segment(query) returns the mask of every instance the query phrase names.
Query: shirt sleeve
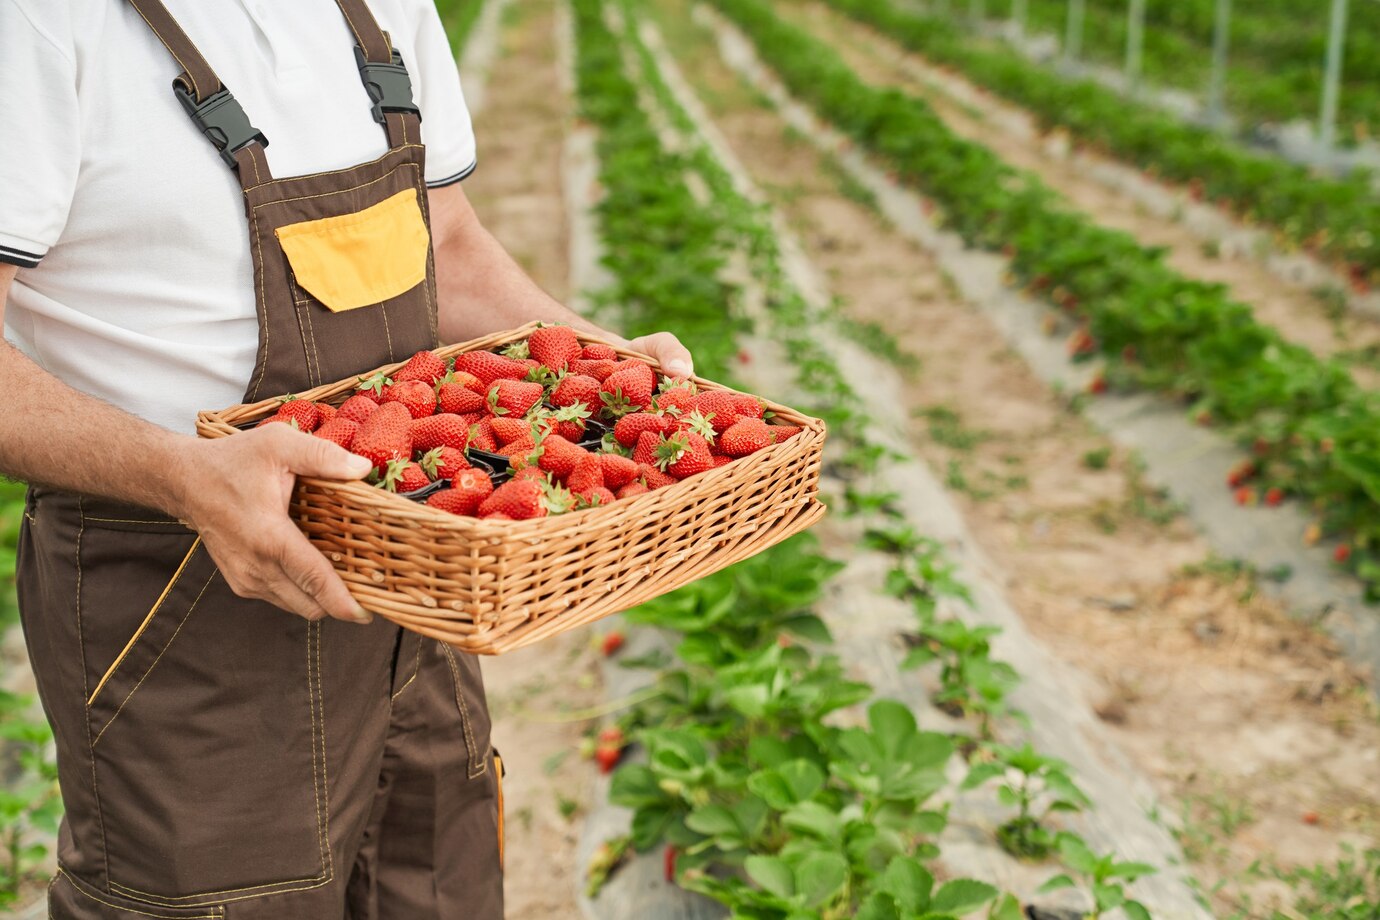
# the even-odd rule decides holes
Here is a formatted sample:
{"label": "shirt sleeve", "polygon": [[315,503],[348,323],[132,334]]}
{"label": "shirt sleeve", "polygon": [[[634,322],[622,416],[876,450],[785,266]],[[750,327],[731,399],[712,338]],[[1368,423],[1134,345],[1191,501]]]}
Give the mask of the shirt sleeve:
{"label": "shirt sleeve", "polygon": [[81,156],[76,69],[70,50],[63,50],[49,30],[41,27],[15,0],[0,0],[0,122],[5,140],[0,146],[0,262],[35,268],[62,234],[73,198]]}
{"label": "shirt sleeve", "polygon": [[409,68],[414,72],[418,104],[421,108],[423,141],[427,147],[426,180],[429,188],[448,185],[466,178],[477,166],[476,142],[469,111],[464,97],[454,56],[434,2],[411,3],[416,9],[415,61],[407,61]]}

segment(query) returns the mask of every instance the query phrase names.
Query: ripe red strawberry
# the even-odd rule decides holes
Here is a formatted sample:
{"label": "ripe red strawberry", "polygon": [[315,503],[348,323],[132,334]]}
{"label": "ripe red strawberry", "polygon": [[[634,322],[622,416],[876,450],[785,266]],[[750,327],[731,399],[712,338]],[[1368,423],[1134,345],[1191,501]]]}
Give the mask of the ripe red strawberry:
{"label": "ripe red strawberry", "polygon": [[421,456],[419,462],[421,466],[432,480],[450,479],[459,473],[472,467],[462,450],[443,445],[431,449]]}
{"label": "ripe red strawberry", "polygon": [[663,472],[654,466],[639,463],[638,472],[639,478],[643,481],[649,490],[654,490],[675,484],[677,480],[673,477]]}
{"label": "ripe red strawberry", "polygon": [[441,383],[457,383],[467,389],[474,391],[482,396],[486,391],[487,387],[480,379],[472,374],[457,369],[452,371]]}
{"label": "ripe red strawberry", "polygon": [[674,882],[676,877],[676,867],[678,850],[675,846],[669,845],[664,849],[663,864],[663,869],[664,881],[668,883]]}
{"label": "ripe red strawberry", "polygon": [[602,386],[602,397],[607,413],[616,417],[650,406],[655,385],[655,375],[645,363],[629,360],[620,364],[618,369],[604,380]]}
{"label": "ripe red strawberry", "polygon": [[445,361],[439,357],[433,352],[425,350],[416,353],[397,371],[393,375],[393,379],[396,384],[404,381],[417,380],[432,385],[438,380],[446,375],[448,371]]}
{"label": "ripe red strawberry", "polygon": [[616,498],[620,500],[635,497],[639,495],[645,494],[650,491],[647,485],[639,481],[635,481],[627,484],[620,488],[616,493]]}
{"label": "ripe red strawberry", "polygon": [[548,510],[545,500],[545,492],[541,484],[527,479],[513,479],[499,487],[478,507],[479,515],[486,516],[496,513],[505,515],[514,520],[524,520],[548,515]]}
{"label": "ripe red strawberry", "polygon": [[629,458],[614,454],[598,454],[602,470],[604,484],[611,489],[616,490],[633,481],[637,474],[637,463]]}
{"label": "ripe red strawberry", "polygon": [[476,378],[486,389],[499,379],[521,380],[526,377],[529,369],[527,364],[484,351],[462,353],[455,358],[455,371],[469,374]]}
{"label": "ripe red strawberry", "polygon": [[314,403],[318,411],[318,427],[328,421],[334,418],[338,411],[335,407],[327,403],[321,402]]}
{"label": "ripe red strawberry", "polygon": [[777,425],[772,425],[772,430],[778,443],[785,441],[799,434],[803,429],[799,426]]}
{"label": "ripe red strawberry", "polygon": [[711,445],[715,443],[717,434],[711,421],[697,409],[677,418],[668,433],[692,432],[703,438]]}
{"label": "ripe red strawberry", "polygon": [[734,408],[742,418],[762,418],[765,410],[765,406],[759,397],[747,394],[734,394],[733,401]]}
{"label": "ripe red strawberry", "polygon": [[[534,452],[538,445],[530,436],[525,436],[502,446],[494,453],[511,458],[515,461]],[[520,467],[523,463],[515,462],[515,467]]]}
{"label": "ripe red strawberry", "polygon": [[712,468],[713,462],[708,443],[704,438],[692,432],[680,432],[666,439],[657,448],[657,466],[678,479],[684,479]]}
{"label": "ripe red strawberry", "polygon": [[713,455],[713,468],[718,468],[726,465],[734,461],[736,458],[724,455]]}
{"label": "ripe red strawberry", "polygon": [[276,423],[287,424],[295,430],[301,430],[296,419],[289,417],[275,414],[258,422],[255,426],[256,428],[263,427],[269,424]]}
{"label": "ripe red strawberry", "polygon": [[566,478],[566,485],[570,491],[578,496],[585,495],[594,489],[605,486],[602,464],[598,456],[584,451],[583,455],[577,458],[572,469]]}
{"label": "ripe red strawberry", "polygon": [[589,376],[603,382],[618,369],[616,361],[611,359],[579,359],[570,363],[569,369],[573,374]]}
{"label": "ripe red strawberry", "polygon": [[486,420],[489,427],[499,444],[506,445],[520,440],[532,438],[532,425],[526,419],[500,416]]}
{"label": "ripe red strawberry", "polygon": [[364,395],[377,403],[382,403],[393,383],[392,379],[380,371],[366,377],[360,377],[357,389],[359,393]]}
{"label": "ripe red strawberry", "polygon": [[721,434],[739,420],[740,416],[736,404],[736,394],[721,390],[707,390],[694,397],[694,408],[710,420],[716,433]]}
{"label": "ripe red strawberry", "polygon": [[566,369],[570,361],[580,358],[582,354],[582,347],[572,327],[562,325],[542,326],[532,332],[527,341],[530,357],[547,367],[558,371]]}
{"label": "ripe red strawberry", "polygon": [[777,442],[771,426],[756,417],[740,420],[723,432],[717,446],[720,452],[732,458],[747,456]]}
{"label": "ripe red strawberry", "polygon": [[587,409],[601,406],[601,382],[592,377],[577,374],[563,376],[550,395],[551,405],[564,408],[581,402]]}
{"label": "ripe red strawberry", "polygon": [[290,397],[278,407],[276,415],[285,420],[295,421],[300,431],[311,432],[318,426],[320,420],[319,411],[314,402]]}
{"label": "ripe red strawberry", "polygon": [[468,446],[471,424],[465,417],[452,414],[441,414],[413,420],[410,429],[414,450],[427,451],[440,446],[447,446],[463,451]]}
{"label": "ripe red strawberry", "polygon": [[579,507],[596,507],[606,505],[616,500],[614,493],[604,486],[599,486],[592,489],[588,493],[576,496],[579,500]]}
{"label": "ripe red strawberry", "polygon": [[323,424],[314,432],[314,436],[328,440],[348,450],[350,449],[354,437],[359,428],[359,423],[345,417],[336,417]]}
{"label": "ripe red strawberry", "polygon": [[486,401],[483,395],[472,390],[460,383],[451,381],[440,384],[437,388],[437,395],[441,412],[461,415],[481,412],[485,411]]}
{"label": "ripe red strawberry", "polygon": [[1256,498],[1254,490],[1247,485],[1236,490],[1234,494],[1235,500],[1238,505],[1245,506],[1249,506],[1255,504]]}
{"label": "ripe red strawberry", "polygon": [[351,445],[351,451],[366,458],[379,470],[386,469],[389,460],[411,458],[412,446],[410,431],[411,417],[404,405],[397,402],[389,402],[381,405],[360,427]]}
{"label": "ripe red strawberry", "polygon": [[383,403],[398,402],[405,406],[412,418],[423,418],[434,414],[436,407],[436,392],[429,383],[416,380],[412,380],[394,384],[383,399]]}
{"label": "ripe red strawberry", "polygon": [[665,436],[645,430],[640,436],[634,449],[632,458],[634,462],[640,465],[655,465],[659,459],[658,448],[663,442]]}
{"label": "ripe red strawberry", "polygon": [[601,642],[601,651],[605,657],[610,657],[619,651],[624,644],[625,638],[622,632],[617,630],[613,630],[605,634]]}
{"label": "ripe red strawberry", "polygon": [[402,493],[413,492],[430,484],[431,480],[421,466],[414,462],[399,458],[389,462],[381,483],[382,487],[388,491]]}
{"label": "ripe red strawberry", "polygon": [[601,745],[595,750],[595,759],[601,774],[606,775],[612,772],[620,762],[622,751],[620,747]]}
{"label": "ripe red strawberry", "polygon": [[491,453],[495,452],[499,446],[494,432],[491,426],[492,419],[484,418],[472,430],[469,444],[470,448]]}
{"label": "ripe red strawberry", "polygon": [[427,504],[455,514],[468,515],[475,515],[481,504],[493,494],[494,488],[488,475],[479,470],[471,469],[462,471],[452,479],[451,488],[437,493],[428,498]]}
{"label": "ripe red strawberry", "polygon": [[585,359],[596,360],[617,360],[618,356],[616,350],[611,346],[600,343],[592,343],[584,346],[580,357]]}
{"label": "ripe red strawberry", "polygon": [[666,416],[650,413],[640,412],[625,415],[614,424],[614,436],[620,445],[631,448],[635,446],[643,432],[649,431],[659,434],[667,432],[672,424]]}
{"label": "ripe red strawberry", "polygon": [[572,473],[576,466],[584,457],[591,456],[587,451],[557,434],[550,434],[542,439],[540,446],[542,451],[537,463],[540,467],[560,479],[564,479]]}
{"label": "ripe red strawberry", "polygon": [[1276,486],[1267,490],[1265,494],[1265,502],[1268,506],[1275,507],[1281,504],[1285,496],[1284,491]]}
{"label": "ripe red strawberry", "polygon": [[1351,556],[1351,547],[1346,544],[1340,544],[1334,549],[1333,558],[1336,563],[1340,564],[1344,564],[1348,562]]}
{"label": "ripe red strawberry", "polygon": [[694,394],[688,386],[674,386],[663,390],[653,398],[655,407],[666,413],[677,416],[687,413],[692,409]]}
{"label": "ripe red strawberry", "polygon": [[352,396],[343,403],[337,412],[336,416],[361,423],[371,415],[379,404],[367,395],[358,394]]}
{"label": "ripe red strawberry", "polygon": [[487,407],[490,415],[518,418],[526,415],[531,408],[541,401],[544,391],[540,383],[500,379],[492,384],[487,396]]}

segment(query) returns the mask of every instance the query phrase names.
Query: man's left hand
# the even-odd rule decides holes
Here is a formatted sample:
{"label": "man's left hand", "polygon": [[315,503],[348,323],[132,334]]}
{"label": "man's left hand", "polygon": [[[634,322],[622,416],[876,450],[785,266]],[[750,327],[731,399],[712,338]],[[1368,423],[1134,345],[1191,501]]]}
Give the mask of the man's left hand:
{"label": "man's left hand", "polygon": [[691,377],[694,373],[693,359],[690,352],[675,335],[669,332],[659,332],[629,340],[628,347],[632,350],[646,354],[655,359],[660,365],[665,375],[673,377]]}

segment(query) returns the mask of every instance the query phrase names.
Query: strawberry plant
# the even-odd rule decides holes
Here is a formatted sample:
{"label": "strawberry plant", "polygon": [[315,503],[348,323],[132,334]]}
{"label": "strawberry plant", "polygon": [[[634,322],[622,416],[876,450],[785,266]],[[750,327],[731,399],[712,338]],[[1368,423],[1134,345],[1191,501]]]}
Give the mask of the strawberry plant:
{"label": "strawberry plant", "polygon": [[63,808],[57,785],[57,768],[52,756],[52,734],[45,720],[32,718],[33,699],[0,690],[0,746],[7,777],[6,787],[0,790],[0,908],[16,905],[23,886],[48,857],[48,847],[41,839],[55,836]]}
{"label": "strawberry plant", "polygon": [[999,778],[998,799],[1001,804],[1017,808],[1017,814],[998,828],[997,839],[1008,852],[1023,858],[1043,859],[1054,849],[1057,837],[1047,824],[1047,819],[1056,812],[1078,812],[1092,803],[1071,778],[1068,765],[1059,759],[1041,755],[1027,743],[1019,748],[990,742],[982,748],[986,759],[972,767],[960,788],[973,789]]}
{"label": "strawberry plant", "polygon": [[1073,834],[1060,833],[1056,841],[1060,859],[1072,874],[1060,874],[1047,881],[1040,889],[1045,892],[1068,888],[1082,887],[1087,893],[1093,907],[1084,914],[1085,920],[1096,920],[1118,910],[1129,920],[1151,920],[1151,915],[1144,905],[1128,897],[1124,886],[1138,878],[1155,873],[1157,869],[1145,863],[1117,861],[1113,855],[1096,855],[1082,839]]}

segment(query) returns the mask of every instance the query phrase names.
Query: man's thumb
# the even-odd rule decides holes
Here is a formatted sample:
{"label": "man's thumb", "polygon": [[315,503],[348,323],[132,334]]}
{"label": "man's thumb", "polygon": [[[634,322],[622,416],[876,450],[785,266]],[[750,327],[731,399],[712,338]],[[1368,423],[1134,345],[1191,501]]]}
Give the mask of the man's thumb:
{"label": "man's thumb", "polygon": [[371,471],[373,465],[365,458],[351,453],[329,441],[306,434],[294,439],[296,449],[291,458],[291,469],[294,474],[330,479],[349,480],[361,479]]}

